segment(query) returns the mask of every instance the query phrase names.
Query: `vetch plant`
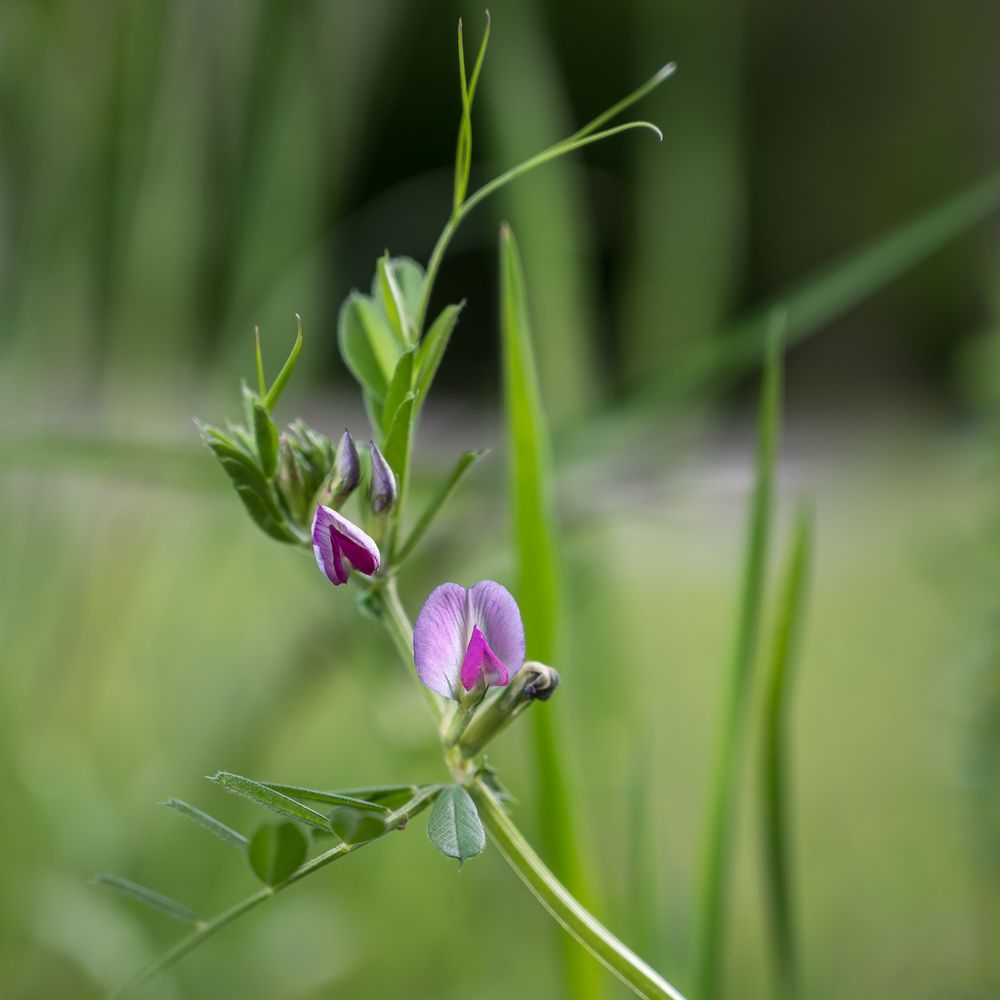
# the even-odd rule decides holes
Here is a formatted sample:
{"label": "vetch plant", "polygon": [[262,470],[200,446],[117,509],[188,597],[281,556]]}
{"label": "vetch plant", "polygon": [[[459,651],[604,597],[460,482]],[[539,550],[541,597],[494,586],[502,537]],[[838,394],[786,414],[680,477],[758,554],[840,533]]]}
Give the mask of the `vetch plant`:
{"label": "vetch plant", "polygon": [[[370,295],[354,291],[342,305],[337,333],[342,359],[359,384],[373,434],[364,464],[349,430],[335,447],[331,439],[298,420],[279,433],[273,413],[303,351],[301,323],[291,352],[276,379],[268,386],[258,335],[256,339],[257,390],[242,386],[243,421],[220,427],[200,424],[201,435],[224,469],[251,519],[270,537],[312,554],[329,584],[356,590],[362,610],[385,626],[421,691],[436,725],[449,780],[437,783],[322,790],[260,780],[221,771],[211,781],[274,815],[247,837],[194,806],[171,798],[166,805],[242,852],[263,887],[217,916],[204,920],[187,907],[126,879],[101,875],[98,881],[193,926],[190,934],[120,989],[128,994],[246,912],[322,868],[398,830],[429,807],[428,836],[440,852],[463,863],[484,851],[487,833],[512,868],[552,917],[634,992],[642,996],[679,998],[681,993],[605,928],[556,878],[524,838],[507,809],[504,788],[481,754],[491,741],[533,703],[548,701],[560,683],[556,669],[525,658],[530,653],[517,600],[500,582],[484,580],[468,588],[446,581],[429,594],[413,628],[398,596],[398,574],[480,454],[465,453],[435,489],[426,507],[411,521],[406,515],[412,444],[420,412],[457,323],[463,304],[448,305],[429,325],[425,321],[435,280],[453,234],[475,205],[522,174],[584,146],[632,129],[660,131],[643,120],[604,127],[674,72],[672,64],[575,133],[468,193],[472,151],[471,111],[489,37],[489,18],[471,73],[467,73],[460,22],[458,44],[462,110],[456,149],[452,210],[425,269],[408,258],[384,256],[377,261]],[[509,230],[502,241],[508,275],[521,275]]]}

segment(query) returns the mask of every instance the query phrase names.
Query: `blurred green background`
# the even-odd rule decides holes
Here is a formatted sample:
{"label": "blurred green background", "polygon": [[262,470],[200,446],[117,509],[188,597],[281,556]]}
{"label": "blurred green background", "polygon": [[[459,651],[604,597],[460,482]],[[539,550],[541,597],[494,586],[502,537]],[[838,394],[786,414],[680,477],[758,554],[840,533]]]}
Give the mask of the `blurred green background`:
{"label": "blurred green background", "polygon": [[[359,399],[335,351],[336,309],[352,286],[365,287],[383,248],[425,260],[449,209],[458,95],[453,26],[460,13],[478,33],[479,8],[398,0],[101,2],[7,0],[0,8],[0,775],[0,958],[4,997],[97,997],[181,934],[181,926],[87,885],[94,870],[118,871],[211,914],[251,889],[242,858],[154,804],[175,794],[247,829],[258,817],[201,778],[219,768],[318,788],[440,778],[441,765],[422,706],[386,639],[303,559],[267,539],[247,521],[190,422],[236,412],[238,377],[252,374],[251,327],[259,322],[272,371],[292,340],[294,311],[303,315],[307,351],[277,416],[365,436]],[[657,387],[736,320],[820,266],[974,183],[997,167],[1000,6],[924,1],[812,5],[634,0],[614,6],[498,0],[475,120],[474,184],[576,128],[670,59],[679,74],[637,109],[664,129],[663,145],[637,132],[531,175],[471,217],[446,262],[434,303],[469,299],[417,446],[427,479],[465,448],[494,448],[402,583],[410,613],[440,580],[511,579],[498,400],[496,236],[500,219],[511,221],[524,254],[543,390],[555,428],[567,592],[565,681],[556,700],[585,851],[596,873],[596,911],[682,987],[688,985],[707,771],[734,620],[752,456],[752,377],[709,384],[684,410],[667,406]],[[807,997],[989,998],[1000,992],[1000,475],[995,465],[1000,275],[995,223],[970,232],[791,351],[779,506],[783,525],[799,497],[812,498],[819,539],[792,723],[793,870]],[[556,930],[492,849],[459,873],[426,843],[422,822],[309,881],[230,928],[150,988],[149,997],[550,997],[563,995]],[[726,995],[773,996],[761,881],[755,757],[744,760],[733,898],[727,908]],[[510,732],[491,756],[520,800],[516,815],[533,834],[534,792],[526,733]]]}

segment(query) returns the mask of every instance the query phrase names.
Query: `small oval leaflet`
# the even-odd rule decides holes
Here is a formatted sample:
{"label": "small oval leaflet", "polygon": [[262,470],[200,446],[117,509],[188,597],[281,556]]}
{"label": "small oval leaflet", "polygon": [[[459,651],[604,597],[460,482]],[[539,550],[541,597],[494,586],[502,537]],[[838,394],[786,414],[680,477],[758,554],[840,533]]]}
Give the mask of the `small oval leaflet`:
{"label": "small oval leaflet", "polygon": [[307,838],[293,821],[285,821],[278,823],[265,823],[258,828],[251,839],[247,853],[249,863],[254,873],[263,883],[273,886],[283,882],[304,862],[308,848]]}
{"label": "small oval leaflet", "polygon": [[474,802],[466,790],[459,785],[450,785],[441,791],[435,801],[428,820],[427,830],[429,839],[442,854],[462,862],[481,853],[485,847],[485,833]]}

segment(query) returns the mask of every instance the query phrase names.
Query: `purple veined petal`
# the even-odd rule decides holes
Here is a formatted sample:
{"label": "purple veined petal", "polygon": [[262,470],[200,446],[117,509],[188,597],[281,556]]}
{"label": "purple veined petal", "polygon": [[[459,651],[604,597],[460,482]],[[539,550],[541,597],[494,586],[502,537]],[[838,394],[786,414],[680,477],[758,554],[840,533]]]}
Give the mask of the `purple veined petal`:
{"label": "purple veined petal", "polygon": [[469,637],[467,590],[455,583],[445,583],[436,588],[428,597],[417,618],[414,629],[414,660],[418,675],[423,683],[434,692],[448,698],[457,698],[461,669]]}
{"label": "purple veined petal", "polygon": [[505,686],[509,683],[509,672],[490,647],[478,626],[473,626],[472,634],[462,664],[460,677],[463,687],[470,692],[482,677],[488,685]]}
{"label": "purple veined petal", "polygon": [[363,531],[336,511],[324,506],[318,506],[312,528],[312,541],[317,564],[334,586],[346,583],[350,574],[344,559],[356,570],[369,576],[377,572],[380,564],[380,554],[376,543]]}
{"label": "purple veined petal", "polygon": [[517,604],[505,588],[491,581],[484,581],[467,590],[454,583],[442,584],[431,593],[418,616],[414,632],[414,660],[420,680],[430,689],[446,697],[457,699],[463,687],[469,691],[482,676],[489,684],[504,685],[523,664],[525,651],[524,630]]}

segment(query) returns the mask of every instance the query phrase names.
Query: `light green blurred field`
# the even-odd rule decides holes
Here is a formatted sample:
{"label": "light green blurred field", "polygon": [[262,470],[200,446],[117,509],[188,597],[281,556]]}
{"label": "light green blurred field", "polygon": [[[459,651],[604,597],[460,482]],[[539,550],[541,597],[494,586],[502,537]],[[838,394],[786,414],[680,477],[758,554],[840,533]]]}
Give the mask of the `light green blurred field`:
{"label": "light green blurred field", "polygon": [[[259,535],[211,476],[202,491],[145,486],[126,476],[24,470],[3,480],[2,744],[4,892],[0,900],[6,996],[96,996],[179,934],[181,926],[85,884],[95,869],[124,873],[210,914],[253,885],[241,857],[154,804],[172,794],[200,804],[246,831],[257,817],[201,778],[219,768],[322,788],[442,776],[426,712],[378,629],[355,618],[348,593],[329,588],[310,561]],[[968,780],[982,680],[970,666],[982,636],[965,589],[965,549],[975,552],[990,497],[971,448],[896,411],[875,412],[851,431],[810,423],[796,431],[794,406],[781,486],[781,514],[803,493],[815,498],[820,535],[794,724],[794,869],[809,996],[990,997],[1000,980],[995,948],[998,882],[976,828],[976,788]],[[681,436],[642,473],[611,485],[586,464],[564,468],[562,508],[568,528],[570,654],[552,710],[561,713],[588,846],[599,875],[599,912],[627,937],[650,904],[670,930],[645,946],[684,984],[706,767],[733,617],[750,456],[741,434]],[[431,849],[419,819],[405,832],[333,867],[227,930],[150,990],[150,996],[283,996],[551,997],[560,993],[551,926],[492,849],[459,872]],[[498,459],[456,507],[461,540],[425,554],[404,595],[412,613],[434,582],[505,575],[505,511],[491,497]],[[754,804],[756,761],[745,761],[729,985],[736,996],[769,996]],[[494,755],[531,831],[531,784],[520,732],[506,735]],[[650,799],[639,812],[649,824],[644,856],[631,857],[636,774],[641,767]],[[625,898],[632,869],[641,871],[649,899]]]}

